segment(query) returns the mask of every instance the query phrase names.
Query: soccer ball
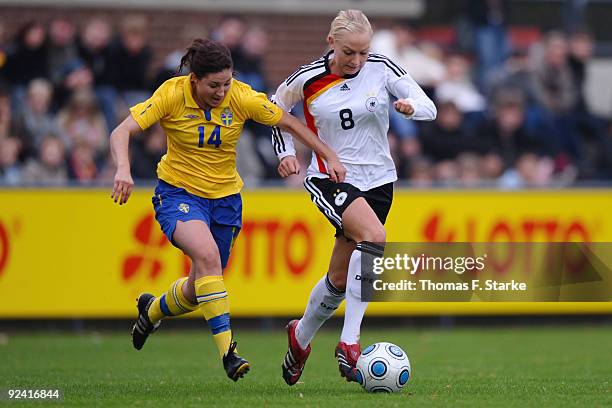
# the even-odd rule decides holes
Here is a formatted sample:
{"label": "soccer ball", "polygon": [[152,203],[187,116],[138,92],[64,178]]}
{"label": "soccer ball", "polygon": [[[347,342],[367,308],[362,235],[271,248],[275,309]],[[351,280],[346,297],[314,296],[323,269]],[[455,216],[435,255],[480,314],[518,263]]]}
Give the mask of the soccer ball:
{"label": "soccer ball", "polygon": [[364,389],[369,392],[398,392],[405,386],[409,379],[411,374],[411,366],[407,355],[399,346],[386,342],[380,342],[371,345],[364,349],[357,362],[357,380]]}

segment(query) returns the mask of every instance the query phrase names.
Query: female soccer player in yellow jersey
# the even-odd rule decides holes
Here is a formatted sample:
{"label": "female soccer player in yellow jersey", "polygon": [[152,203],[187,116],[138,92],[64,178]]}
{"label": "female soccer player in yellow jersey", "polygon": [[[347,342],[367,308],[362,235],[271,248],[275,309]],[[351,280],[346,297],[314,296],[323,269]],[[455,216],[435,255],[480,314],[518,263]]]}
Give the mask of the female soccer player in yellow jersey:
{"label": "female soccer player in yellow jersey", "polygon": [[330,178],[339,182],[344,179],[345,171],[336,154],[302,123],[270,102],[265,95],[254,91],[247,85],[232,78],[232,57],[227,47],[215,41],[195,39],[183,57],[179,69],[188,65],[191,74],[172,78],[161,85],[149,99],[131,108],[131,114],[111,133],[111,150],[117,167],[111,198],[120,204],[126,203],[133,189],[128,152],[129,137],[149,127],[159,121],[167,136],[168,150],[158,164],[157,172],[159,180],[152,200],[157,220],[168,239],[191,259],[192,265],[189,276],[173,283],[167,292],[158,297],[146,293],[139,296],[137,303],[139,316],[132,330],[133,346],[140,351],[148,337],[166,316],[174,316],[200,309],[208,323],[229,379],[236,381],[249,370],[250,364],[236,353],[236,342],[232,339],[228,298],[222,275],[233,243],[240,231],[242,219],[242,203],[240,193],[243,183],[236,169],[236,146],[245,121],[251,119],[266,125],[275,125],[291,133],[319,154],[327,163]]}

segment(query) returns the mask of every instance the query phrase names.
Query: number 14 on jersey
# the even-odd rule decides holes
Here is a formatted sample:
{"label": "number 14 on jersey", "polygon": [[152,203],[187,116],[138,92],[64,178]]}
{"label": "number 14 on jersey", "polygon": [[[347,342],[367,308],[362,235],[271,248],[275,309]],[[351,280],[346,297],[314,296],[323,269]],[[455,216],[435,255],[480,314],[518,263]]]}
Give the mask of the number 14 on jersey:
{"label": "number 14 on jersey", "polygon": [[[215,126],[207,140],[207,144],[216,146],[214,147],[218,149],[222,142],[221,139],[221,134],[220,125]],[[198,147],[200,148],[204,147],[205,131],[205,126],[199,126],[198,129],[199,136]]]}

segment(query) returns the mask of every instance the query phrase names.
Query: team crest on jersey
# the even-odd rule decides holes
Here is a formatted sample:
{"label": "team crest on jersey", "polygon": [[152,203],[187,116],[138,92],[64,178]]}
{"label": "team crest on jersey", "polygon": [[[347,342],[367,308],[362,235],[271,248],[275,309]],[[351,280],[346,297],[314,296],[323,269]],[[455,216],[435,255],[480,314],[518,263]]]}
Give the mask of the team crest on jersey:
{"label": "team crest on jersey", "polygon": [[378,105],[378,101],[376,97],[369,97],[366,101],[366,107],[368,111],[373,112],[375,111]]}
{"label": "team crest on jersey", "polygon": [[233,114],[230,108],[225,108],[222,112],[220,116],[221,120],[225,126],[228,126],[232,124],[233,120]]}
{"label": "team crest on jersey", "polygon": [[339,207],[343,205],[346,200],[348,196],[349,195],[345,192],[340,192],[340,190],[337,190],[337,194],[334,194],[335,199],[334,201],[335,205]]}
{"label": "team crest on jersey", "polygon": [[189,205],[185,203],[180,203],[178,207],[179,211],[180,211],[186,214],[189,212]]}

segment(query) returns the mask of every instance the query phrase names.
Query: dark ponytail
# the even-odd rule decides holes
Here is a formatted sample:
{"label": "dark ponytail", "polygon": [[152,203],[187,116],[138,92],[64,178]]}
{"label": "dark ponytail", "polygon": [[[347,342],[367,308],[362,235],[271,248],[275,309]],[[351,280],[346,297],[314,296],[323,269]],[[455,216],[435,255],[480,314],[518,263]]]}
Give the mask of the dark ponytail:
{"label": "dark ponytail", "polygon": [[191,73],[200,79],[207,74],[220,72],[226,69],[233,70],[233,64],[231,54],[228,48],[221,43],[207,39],[195,39],[187,50],[186,54],[182,58],[177,73],[181,71],[183,67],[187,67]]}

